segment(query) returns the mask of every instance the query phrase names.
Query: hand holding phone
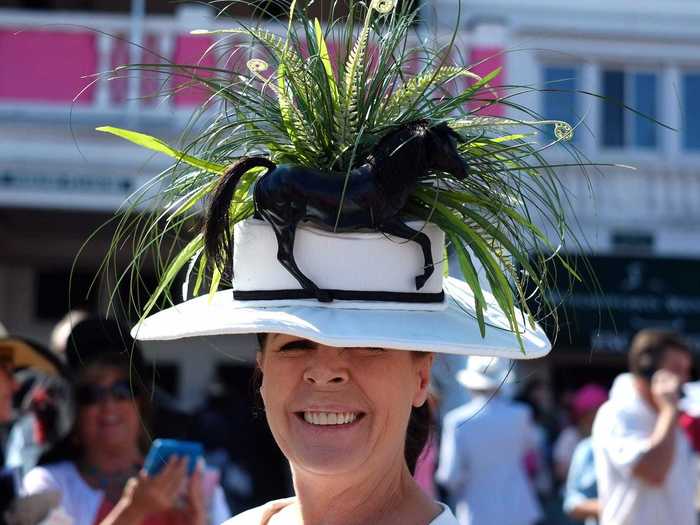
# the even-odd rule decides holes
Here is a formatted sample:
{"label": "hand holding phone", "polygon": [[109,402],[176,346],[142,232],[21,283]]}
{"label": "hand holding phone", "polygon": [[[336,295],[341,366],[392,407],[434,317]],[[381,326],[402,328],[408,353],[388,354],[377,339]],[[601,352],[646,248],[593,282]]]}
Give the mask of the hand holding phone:
{"label": "hand holding phone", "polygon": [[153,443],[146,457],[144,464],[144,468],[149,476],[153,476],[159,473],[172,457],[186,457],[188,461],[187,466],[187,472],[188,476],[192,475],[196,467],[197,463],[203,456],[203,447],[201,443],[197,442],[185,441],[169,439],[156,439]]}

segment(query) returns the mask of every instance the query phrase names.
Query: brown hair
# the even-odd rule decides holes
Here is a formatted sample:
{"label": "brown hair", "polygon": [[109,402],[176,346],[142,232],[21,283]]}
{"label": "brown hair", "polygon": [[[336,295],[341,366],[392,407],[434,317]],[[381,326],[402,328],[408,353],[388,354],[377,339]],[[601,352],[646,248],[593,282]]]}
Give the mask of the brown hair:
{"label": "brown hair", "polygon": [[628,356],[628,360],[629,370],[635,375],[645,377],[651,376],[659,367],[665,353],[669,350],[675,350],[683,352],[690,353],[690,349],[686,341],[678,334],[672,331],[652,329],[646,329],[637,333],[631,341]]}
{"label": "brown hair", "polygon": [[[422,406],[412,408],[409,418],[404,445],[404,457],[410,472],[414,474],[417,461],[429,438],[433,427],[433,413],[427,400]],[[254,383],[256,403],[259,407],[263,406],[260,396],[260,388],[262,381],[262,374],[258,366],[252,378]],[[267,335],[265,332],[256,334],[260,347],[262,352]],[[412,352],[414,356],[424,355],[426,352]]]}

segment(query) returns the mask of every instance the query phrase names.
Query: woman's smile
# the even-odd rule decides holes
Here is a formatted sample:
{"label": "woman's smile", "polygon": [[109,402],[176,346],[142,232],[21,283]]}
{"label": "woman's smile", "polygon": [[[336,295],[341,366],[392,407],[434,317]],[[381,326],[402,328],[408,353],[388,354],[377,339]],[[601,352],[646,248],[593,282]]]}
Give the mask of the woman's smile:
{"label": "woman's smile", "polygon": [[355,422],[360,417],[364,414],[356,412],[324,412],[306,411],[302,413],[296,413],[307,423],[317,426],[347,426]]}

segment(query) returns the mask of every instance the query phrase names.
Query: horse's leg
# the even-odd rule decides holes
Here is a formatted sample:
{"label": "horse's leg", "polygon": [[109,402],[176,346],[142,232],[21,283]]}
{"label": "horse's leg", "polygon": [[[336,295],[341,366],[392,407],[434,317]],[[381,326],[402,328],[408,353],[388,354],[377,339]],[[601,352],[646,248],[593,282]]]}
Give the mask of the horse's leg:
{"label": "horse's leg", "polygon": [[381,223],[379,228],[382,232],[417,242],[420,246],[423,252],[424,260],[424,273],[415,277],[416,290],[420,290],[423,287],[434,271],[434,265],[432,257],[431,244],[429,237],[422,232],[413,229],[405,224],[397,217],[393,217]]}
{"label": "horse's leg", "polygon": [[277,239],[278,245],[278,251],[277,256],[278,260],[297,280],[304,289],[313,292],[317,299],[321,302],[330,302],[332,299],[328,293],[320,289],[307,277],[303,273],[297,265],[293,254],[295,234],[297,222],[293,221],[282,224],[281,221],[276,221],[268,214],[261,212],[261,214],[272,227]]}

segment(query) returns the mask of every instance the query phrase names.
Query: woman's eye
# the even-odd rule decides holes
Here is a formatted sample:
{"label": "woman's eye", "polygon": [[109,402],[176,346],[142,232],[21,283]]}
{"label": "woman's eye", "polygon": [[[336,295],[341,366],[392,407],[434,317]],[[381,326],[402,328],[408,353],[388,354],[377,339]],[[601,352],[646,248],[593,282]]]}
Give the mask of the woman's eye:
{"label": "woman's eye", "polygon": [[362,351],[369,354],[378,354],[383,353],[387,350],[386,349],[378,347],[366,347],[359,349]]}
{"label": "woman's eye", "polygon": [[298,352],[311,349],[315,347],[315,344],[308,340],[301,339],[299,340],[293,340],[286,343],[280,346],[276,351],[280,353],[285,353]]}

